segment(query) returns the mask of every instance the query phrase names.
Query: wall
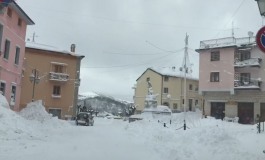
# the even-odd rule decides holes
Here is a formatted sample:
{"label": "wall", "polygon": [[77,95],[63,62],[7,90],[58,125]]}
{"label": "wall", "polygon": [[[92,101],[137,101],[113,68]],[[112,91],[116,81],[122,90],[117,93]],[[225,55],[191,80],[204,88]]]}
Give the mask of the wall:
{"label": "wall", "polygon": [[[33,84],[29,81],[29,77],[31,74],[33,69],[38,69],[41,77],[41,82],[35,86],[35,93],[34,100],[42,99],[46,110],[54,108],[62,108],[62,119],[66,115],[71,115],[75,114],[74,111],[75,104],[77,101],[75,100],[76,96],[75,97],[76,88],[75,83],[77,71],[79,60],[77,57],[69,55],[62,53],[56,53],[47,51],[39,50],[28,48],[26,48],[25,63],[25,72],[24,77],[22,80],[22,84],[21,109],[29,102],[30,102],[32,98],[32,94]],[[67,67],[66,73],[69,74],[69,79],[67,82],[53,81],[49,80],[49,72],[53,70],[51,70],[51,62],[56,62],[63,63],[67,64],[66,69]],[[61,85],[61,98],[52,98],[53,88],[54,85]]]}
{"label": "wall", "polygon": [[[3,34],[0,47],[1,45],[0,51],[1,49],[0,64],[0,81],[1,81],[6,83],[6,91],[5,98],[6,96],[8,102],[10,102],[11,98],[11,89],[12,85],[16,86],[16,93],[15,97],[16,97],[15,105],[10,107],[13,109],[17,111],[19,107],[20,98],[21,86],[21,77],[23,60],[24,56],[25,44],[26,26],[27,27],[26,21],[22,20],[22,25],[18,27],[18,20],[19,16],[16,12],[12,11],[12,17],[7,16],[7,8],[5,12],[5,13],[0,15],[0,24],[3,25]],[[3,58],[4,53],[5,41],[7,39],[11,41],[10,48],[9,56],[8,60]],[[17,66],[14,62],[15,60],[16,46],[20,47],[20,52],[19,63]]]}

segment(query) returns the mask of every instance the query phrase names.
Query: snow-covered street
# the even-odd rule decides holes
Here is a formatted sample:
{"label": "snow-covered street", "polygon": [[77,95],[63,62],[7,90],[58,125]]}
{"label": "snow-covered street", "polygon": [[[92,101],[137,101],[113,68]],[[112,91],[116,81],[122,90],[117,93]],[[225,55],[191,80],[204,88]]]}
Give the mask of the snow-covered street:
{"label": "snow-covered street", "polygon": [[[263,160],[265,157],[263,151],[265,147],[265,133],[257,134],[256,125],[243,125],[230,122],[226,122],[209,117],[202,119],[200,112],[190,112],[186,114],[187,126],[190,128],[185,131],[183,129],[175,130],[183,126],[183,113],[172,114],[172,125],[169,124],[169,117],[154,117],[144,115],[144,120],[134,122],[130,123],[121,119],[95,118],[95,126],[75,126],[74,121],[62,121],[52,117],[47,113],[43,109],[40,102],[35,102],[30,104],[27,108],[18,114],[7,108],[0,107],[0,159],[10,160],[14,160],[18,159],[23,160],[55,160],[60,159],[69,160],[83,158],[101,160],[111,159],[116,160],[131,160],[135,159],[142,160],[150,159],[155,160],[196,160],[209,159],[221,160],[225,159],[230,160],[250,160],[248,159]],[[165,122],[167,127],[162,126]]]}

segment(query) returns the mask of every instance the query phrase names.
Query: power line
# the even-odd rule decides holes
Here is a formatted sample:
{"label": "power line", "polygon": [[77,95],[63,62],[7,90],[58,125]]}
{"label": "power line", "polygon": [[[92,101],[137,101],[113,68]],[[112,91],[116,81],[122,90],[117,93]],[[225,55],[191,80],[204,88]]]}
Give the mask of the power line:
{"label": "power line", "polygon": [[175,53],[179,52],[184,50],[184,48],[182,48],[178,50],[174,51],[166,50],[157,46],[153,44],[148,41],[145,42],[157,49],[164,51],[164,52]]}
{"label": "power line", "polygon": [[[235,16],[244,3],[245,1],[246,0],[242,0],[241,2],[232,15],[230,20],[228,21],[227,22],[222,28],[225,28],[227,25],[229,23],[233,20]],[[218,37],[221,32],[219,31],[215,37]]]}

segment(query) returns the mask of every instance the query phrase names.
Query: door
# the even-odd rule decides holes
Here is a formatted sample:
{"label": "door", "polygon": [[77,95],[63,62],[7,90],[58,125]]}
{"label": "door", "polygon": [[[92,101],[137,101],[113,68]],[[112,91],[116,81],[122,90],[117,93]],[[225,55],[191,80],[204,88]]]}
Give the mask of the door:
{"label": "door", "polygon": [[49,113],[50,113],[55,117],[59,117],[57,118],[61,119],[61,109],[49,109]]}
{"label": "door", "polygon": [[239,123],[244,124],[252,124],[254,121],[254,103],[246,102],[241,102],[239,103],[238,104],[238,111]]}
{"label": "door", "polygon": [[193,99],[189,99],[189,111],[192,111],[192,108],[193,104],[192,106],[193,102]]}
{"label": "door", "polygon": [[220,119],[224,118],[225,114],[224,116],[225,110],[225,103],[223,102],[211,102],[211,116],[217,118],[215,119]]}

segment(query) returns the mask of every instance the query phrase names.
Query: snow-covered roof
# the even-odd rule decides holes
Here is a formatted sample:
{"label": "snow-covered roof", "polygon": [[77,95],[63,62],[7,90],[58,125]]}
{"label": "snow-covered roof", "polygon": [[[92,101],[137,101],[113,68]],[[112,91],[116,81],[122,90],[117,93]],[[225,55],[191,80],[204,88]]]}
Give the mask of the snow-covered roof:
{"label": "snow-covered roof", "polygon": [[42,44],[33,42],[26,42],[26,48],[30,48],[39,50],[43,50],[48,51],[61,53],[77,57],[85,57],[82,55],[76,54],[76,53],[65,50],[60,49],[54,46]]}
{"label": "snow-covered roof", "polygon": [[[152,68],[148,68],[137,80],[148,70],[151,70],[163,76],[167,76],[176,77],[184,78],[184,73],[179,70],[179,68],[173,67],[150,67]],[[196,77],[191,74],[186,74],[186,78],[192,80],[198,80],[198,77]]]}
{"label": "snow-covered roof", "polygon": [[196,51],[207,49],[216,48],[236,47],[241,47],[243,45],[248,45],[255,44],[256,42],[256,40],[255,36],[251,36],[253,37],[244,37],[240,38],[230,37],[216,39],[206,40],[200,42],[200,48],[197,50]]}

